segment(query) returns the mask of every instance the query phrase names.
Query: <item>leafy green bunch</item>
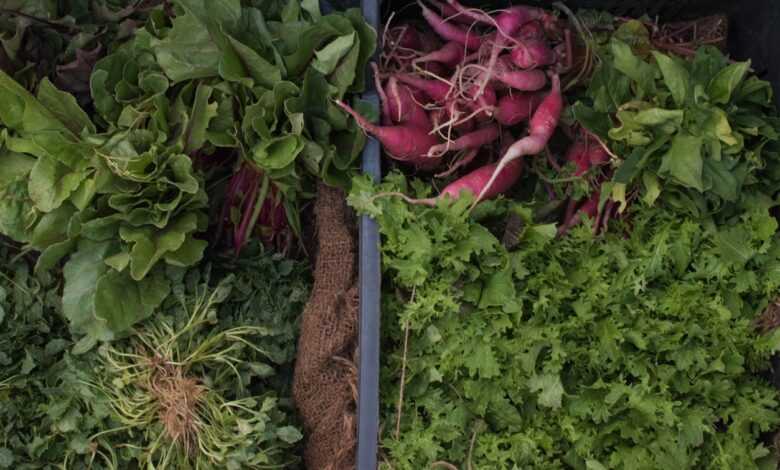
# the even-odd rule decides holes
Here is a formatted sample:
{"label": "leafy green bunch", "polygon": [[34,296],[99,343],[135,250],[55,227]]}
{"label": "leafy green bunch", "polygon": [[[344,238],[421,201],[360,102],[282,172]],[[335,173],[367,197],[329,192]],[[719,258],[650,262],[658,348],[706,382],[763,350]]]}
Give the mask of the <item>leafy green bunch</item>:
{"label": "leafy green bunch", "polygon": [[162,277],[163,265],[189,266],[201,259],[206,242],[194,238],[195,233],[206,228],[205,211],[207,201],[202,176],[195,173],[191,159],[175,146],[165,146],[146,131],[119,131],[109,134],[97,134],[95,126],[71,95],[57,90],[46,78],[42,81],[36,98],[6,75],[1,74],[0,94],[8,105],[0,118],[6,126],[3,132],[3,161],[10,164],[6,183],[0,190],[4,195],[0,230],[42,252],[36,269],[47,270],[68,256],[65,270],[64,313],[71,323],[74,333],[87,334],[81,348],[88,348],[98,340],[110,340],[150,314],[168,294],[168,285]]}
{"label": "leafy green bunch", "polygon": [[[171,291],[163,271],[169,267],[188,267],[199,263],[208,244],[202,237],[209,224],[208,209],[253,197],[242,214],[224,210],[227,220],[212,220],[215,225],[230,223],[250,234],[267,196],[282,201],[291,226],[300,233],[299,204],[313,178],[322,178],[333,184],[347,184],[366,137],[331,101],[362,89],[364,68],[375,44],[375,35],[356,10],[322,16],[316,3],[291,1],[285,3],[224,1],[217,5],[197,0],[178,0],[171,9],[161,5],[143,10],[147,21],[96,63],[89,80],[95,115],[89,116],[72,95],[56,88],[48,78],[40,79],[33,94],[4,73],[0,73],[0,160],[5,168],[0,179],[0,232],[41,252],[36,269],[43,272],[65,260],[63,310],[75,334],[81,337],[77,352],[127,334],[131,326],[150,316]],[[253,166],[253,175],[262,177],[264,192],[224,187],[232,167]],[[228,161],[227,172],[209,170]]]}
{"label": "leafy green bunch", "polygon": [[[658,206],[631,209],[630,223],[616,222],[606,235],[595,237],[590,222],[557,239],[555,226],[539,222],[529,206],[504,200],[484,203],[470,212],[468,198],[430,208],[411,205],[385,194],[395,191],[410,192],[406,179],[392,173],[379,186],[357,179],[349,200],[359,211],[377,217],[382,235],[382,258],[385,275],[383,302],[383,342],[385,353],[381,375],[383,433],[382,446],[386,468],[417,469],[433,465],[497,469],[530,468],[544,469],[773,468],[777,461],[763,439],[780,424],[778,393],[760,372],[769,368],[769,356],[780,347],[777,332],[760,336],[753,323],[780,290],[778,224],[765,207],[743,208],[733,224],[716,225]],[[516,233],[517,248],[507,249],[498,238],[510,213],[522,221]],[[425,196],[424,184],[411,184],[413,194]]]}
{"label": "leafy green bunch", "polygon": [[[158,468],[266,468],[270,465],[295,465],[300,434],[292,417],[289,397],[298,317],[309,292],[310,280],[304,264],[266,253],[258,243],[249,245],[242,260],[224,259],[198,269],[169,269],[165,274],[173,294],[156,311],[157,315],[138,327],[137,335],[74,357],[71,352],[74,342],[62,315],[60,279],[45,273],[34,273],[34,257],[5,242],[0,248],[0,410],[3,433],[0,439],[0,468],[139,469],[151,461]],[[199,420],[196,433],[187,434],[180,418],[188,418],[187,410],[196,411]],[[198,404],[197,410],[182,407],[184,397]],[[187,446],[191,442],[201,443],[208,453]]]}
{"label": "leafy green bunch", "polygon": [[132,35],[138,26],[144,23],[149,12],[159,5],[164,4],[162,0],[129,1],[121,0],[73,0],[63,1],[41,0],[8,0],[1,3],[0,16],[0,68],[28,89],[35,89],[43,78],[48,78],[59,88],[74,95],[82,106],[89,106],[92,101],[90,94],[90,76],[95,63],[118,44]]}
{"label": "leafy green bunch", "polygon": [[613,162],[616,169],[608,195],[625,205],[627,194],[640,197],[651,206],[663,192],[667,195],[667,201],[695,214],[707,214],[732,209],[748,185],[772,185],[776,180],[776,175],[764,174],[761,180],[753,175],[778,158],[778,122],[770,84],[749,73],[750,62],[732,62],[717,49],[710,46],[699,48],[690,61],[652,49],[647,29],[639,21],[628,21],[595,47],[599,61],[587,87],[570,110],[574,119],[592,133],[601,138],[620,159]]}

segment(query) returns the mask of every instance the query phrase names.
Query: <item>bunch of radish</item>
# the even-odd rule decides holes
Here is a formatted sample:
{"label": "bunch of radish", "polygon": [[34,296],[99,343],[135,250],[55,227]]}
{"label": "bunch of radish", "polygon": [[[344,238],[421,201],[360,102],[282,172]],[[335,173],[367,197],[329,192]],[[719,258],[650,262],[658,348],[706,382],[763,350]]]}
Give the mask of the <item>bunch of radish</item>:
{"label": "bunch of radish", "polygon": [[582,221],[584,215],[594,220],[593,226],[594,234],[606,229],[609,221],[616,209],[614,201],[608,200],[601,208],[601,185],[608,180],[608,173],[603,170],[611,158],[605,146],[595,137],[587,131],[580,131],[567,151],[565,159],[569,163],[573,164],[575,169],[574,174],[579,177],[583,177],[592,172],[589,182],[592,190],[589,197],[583,201],[571,198],[566,206],[566,210],[558,230],[559,235],[563,235],[574,226]]}
{"label": "bunch of radish", "polygon": [[[523,157],[541,154],[556,129],[564,105],[559,76],[571,70],[571,34],[565,23],[551,12],[536,7],[516,6],[493,12],[467,8],[454,0],[417,0],[425,23],[393,23],[392,16],[383,33],[383,47],[378,64],[373,64],[375,84],[381,100],[381,123],[371,124],[344,103],[337,104],[354,117],[362,128],[380,141],[387,157],[421,171],[432,172],[439,177],[447,177],[468,168],[476,168],[447,185],[439,196],[459,197],[463,189],[472,192],[478,201],[494,197],[510,189],[522,174]],[[416,202],[434,204],[434,199]]]}

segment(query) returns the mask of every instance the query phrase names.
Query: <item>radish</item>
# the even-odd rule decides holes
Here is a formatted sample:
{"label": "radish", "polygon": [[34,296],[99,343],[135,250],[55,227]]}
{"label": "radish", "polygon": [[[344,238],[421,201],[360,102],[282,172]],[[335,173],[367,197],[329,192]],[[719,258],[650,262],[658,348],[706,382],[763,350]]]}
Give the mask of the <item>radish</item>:
{"label": "radish", "polygon": [[399,85],[396,77],[391,77],[388,82],[387,89],[388,110],[391,122],[420,128],[429,131],[432,129],[430,118],[422,106],[415,101],[411,92],[405,85]]}
{"label": "radish", "polygon": [[545,32],[543,27],[539,21],[535,20],[536,21],[531,21],[523,25],[520,29],[517,35],[519,38],[524,40],[531,39],[535,39],[542,40],[545,36]]}
{"label": "radish", "polygon": [[378,67],[375,63],[370,63],[373,70],[373,77],[376,90],[380,100],[381,121],[382,125],[390,125],[394,121],[392,121],[388,98],[385,90],[381,83],[380,74]]}
{"label": "radish", "polygon": [[430,167],[437,163],[437,159],[426,156],[430,148],[438,143],[438,139],[434,135],[430,135],[426,129],[406,125],[396,126],[379,126],[372,124],[346,104],[337,99],[336,104],[355,119],[360,127],[366,132],[377,138],[388,153],[397,160],[413,164],[417,166]]}
{"label": "radish", "polygon": [[523,42],[522,47],[515,47],[510,54],[512,61],[515,65],[523,69],[529,69],[541,66],[545,66],[553,64],[556,60],[556,54],[544,41],[535,39],[528,39]]}
{"label": "radish", "polygon": [[495,163],[483,166],[462,177],[445,187],[439,196],[441,198],[447,196],[454,198],[460,197],[462,191],[467,191],[473,194],[479,194],[479,200],[491,199],[509,190],[520,177],[522,174],[523,160],[517,159],[499,169],[499,163]]}
{"label": "radish", "polygon": [[587,136],[586,139],[579,139],[572,144],[567,152],[566,159],[575,164],[575,176],[581,176],[591,168],[602,164],[609,160],[609,156],[602,146],[597,144],[588,143]]}
{"label": "radish", "polygon": [[418,51],[426,53],[432,52],[442,47],[443,43],[440,38],[435,31],[426,28],[424,31],[419,32],[422,44]]}
{"label": "radish", "polygon": [[552,81],[552,89],[539,106],[531,118],[529,126],[529,135],[512,144],[502,157],[487,183],[481,190],[475,204],[482,200],[487,195],[492,194],[492,186],[501,175],[504,168],[513,161],[523,156],[538,154],[543,150],[554,131],[560,118],[563,106],[563,99],[561,93],[559,76],[554,75]]}
{"label": "radish", "polygon": [[532,20],[544,17],[547,13],[540,9],[526,6],[514,6],[503,10],[494,18],[483,11],[476,9],[470,9],[462,5],[456,0],[448,0],[449,5],[460,14],[467,16],[477,21],[497,27],[498,31],[505,36],[511,36],[524,24]]}
{"label": "radish", "polygon": [[450,5],[438,0],[428,0],[429,3],[436,7],[438,13],[446,20],[450,20],[469,26],[474,24],[474,19],[466,15],[460,13]]}
{"label": "radish", "polygon": [[469,49],[476,50],[481,46],[482,39],[470,31],[465,30],[455,25],[448,23],[433,11],[424,5],[418,0],[418,3],[421,8],[425,19],[436,33],[444,39],[448,41],[454,41],[466,46]]}
{"label": "radish", "polygon": [[468,107],[471,111],[481,111],[475,116],[478,120],[483,121],[492,116],[497,102],[497,99],[495,91],[492,87],[486,87],[481,95],[479,92],[479,86],[474,85],[467,91],[466,95],[469,99],[466,103]]}
{"label": "radish", "polygon": [[469,16],[480,22],[492,25],[496,27],[498,31],[494,37],[494,41],[487,67],[487,71],[479,90],[483,90],[489,80],[496,62],[496,58],[505,47],[507,43],[514,40],[510,37],[524,24],[534,19],[543,17],[546,13],[542,10],[534,8],[522,6],[514,6],[502,11],[495,19],[482,11],[473,9],[469,9],[460,4],[457,0],[448,0],[448,3],[461,13]]}
{"label": "radish", "polygon": [[524,121],[530,117],[541,102],[543,98],[537,93],[516,93],[503,96],[498,102],[495,114],[495,118],[501,125],[508,126],[512,126]]}
{"label": "radish", "polygon": [[476,130],[470,133],[466,134],[451,142],[447,142],[431,146],[428,152],[428,157],[438,157],[449,151],[455,151],[470,148],[476,148],[481,147],[494,141],[499,137],[499,129],[497,125],[493,124],[492,125]]}
{"label": "radish", "polygon": [[[515,160],[498,170],[498,163],[489,164],[481,167],[469,173],[447,185],[438,196],[430,198],[415,199],[399,192],[377,193],[374,197],[398,196],[410,204],[420,205],[435,206],[438,201],[445,198],[458,199],[465,192],[476,194],[483,191],[481,200],[494,198],[510,189],[521,176],[524,163],[523,160]],[[485,192],[485,183],[492,179],[494,180],[489,189]],[[499,170],[499,177],[494,179],[491,175],[495,175]]]}
{"label": "radish", "polygon": [[573,227],[582,221],[582,217],[585,216],[595,220],[594,232],[598,230],[600,217],[599,215],[598,208],[600,200],[600,192],[597,191],[591,195],[591,197],[580,206],[575,213],[568,215],[558,230],[558,237],[562,236],[566,233]]}
{"label": "radish", "polygon": [[586,172],[590,167],[587,156],[587,146],[584,141],[578,139],[568,149],[566,156],[566,161],[574,163],[575,167],[575,175],[580,176]]}
{"label": "radish", "polygon": [[388,40],[391,46],[398,46],[406,49],[419,50],[423,45],[419,32],[415,28],[407,24],[394,27],[390,31]]}
{"label": "radish", "polygon": [[429,74],[436,76],[441,77],[448,75],[448,71],[446,67],[442,64],[438,62],[428,61],[430,62],[423,62],[420,68]]}
{"label": "radish", "polygon": [[478,154],[480,150],[479,148],[471,148],[466,151],[464,155],[457,160],[451,167],[443,172],[433,175],[437,178],[444,178],[449,176],[457,170],[462,167],[467,165],[471,163]]}
{"label": "radish", "polygon": [[395,77],[403,83],[407,84],[416,89],[422,91],[432,100],[436,102],[443,103],[447,98],[450,92],[451,86],[444,82],[437,80],[429,80],[410,74],[396,74]]}
{"label": "radish", "polygon": [[511,70],[505,67],[499,66],[494,69],[493,74],[493,78],[514,89],[521,91],[535,91],[539,90],[545,86],[547,81],[545,73],[540,70]]}
{"label": "radish", "polygon": [[449,105],[432,111],[431,115],[431,119],[434,129],[446,128],[450,126],[461,135],[472,131],[476,125],[476,120],[474,119],[462,118],[463,113],[457,109],[457,101],[452,101]]}
{"label": "radish", "polygon": [[425,55],[414,60],[413,63],[438,62],[448,66],[453,67],[463,60],[465,53],[463,44],[457,42],[451,41],[445,44],[442,48]]}

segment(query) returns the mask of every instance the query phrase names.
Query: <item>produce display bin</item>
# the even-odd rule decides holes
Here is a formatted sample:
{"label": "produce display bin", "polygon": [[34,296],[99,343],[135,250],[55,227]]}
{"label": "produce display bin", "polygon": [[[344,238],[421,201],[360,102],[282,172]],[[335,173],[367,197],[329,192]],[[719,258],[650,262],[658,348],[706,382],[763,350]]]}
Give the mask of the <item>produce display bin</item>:
{"label": "produce display bin", "polygon": [[[569,0],[563,2],[572,9],[589,8],[609,11],[613,14],[636,17],[644,15],[664,21],[686,20],[716,14],[725,14],[728,18],[728,51],[734,58],[751,59],[753,68],[760,77],[771,82],[776,92],[775,100],[780,107],[780,57],[775,48],[780,41],[780,4],[775,0],[714,0]],[[380,311],[381,277],[380,242],[376,223],[364,215],[360,221],[360,298],[358,436],[358,446],[356,466],[357,470],[374,470],[377,466],[377,450],[379,427]],[[380,20],[387,17],[390,11],[399,11],[411,1],[405,0],[398,1],[360,0],[365,20],[376,29],[381,42]],[[362,156],[363,172],[375,178],[381,177],[381,148],[376,140],[370,138]],[[551,8],[552,2],[536,1],[498,2],[492,1],[482,2],[462,1],[466,5],[494,6],[498,8],[514,3],[530,4]],[[377,104],[378,98],[373,83],[373,77],[369,74],[364,99]],[[780,388],[780,358],[775,357],[773,382]],[[415,9],[403,9],[406,17]]]}

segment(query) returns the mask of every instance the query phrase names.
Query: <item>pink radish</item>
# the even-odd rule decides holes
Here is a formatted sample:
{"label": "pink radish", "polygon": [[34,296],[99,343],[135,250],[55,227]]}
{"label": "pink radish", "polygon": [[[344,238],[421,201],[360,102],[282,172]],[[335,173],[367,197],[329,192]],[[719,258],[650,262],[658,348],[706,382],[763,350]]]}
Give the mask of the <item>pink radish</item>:
{"label": "pink radish", "polygon": [[441,39],[436,32],[426,27],[425,31],[419,32],[422,44],[418,51],[428,53],[436,50],[442,47],[443,43]]}
{"label": "pink radish", "polygon": [[541,66],[546,66],[552,64],[556,61],[556,56],[553,50],[542,40],[529,39],[522,42],[522,46],[515,47],[510,54],[513,63],[517,66],[523,69],[529,69]]}
{"label": "pink radish", "polygon": [[399,85],[396,77],[391,77],[388,82],[387,89],[388,110],[391,122],[420,128],[429,131],[432,129],[430,118],[422,106],[415,101],[411,92],[405,85]]}
{"label": "pink radish", "polygon": [[345,103],[337,100],[336,104],[353,117],[361,128],[378,139],[385,149],[393,158],[419,166],[431,167],[438,160],[426,156],[430,148],[438,143],[438,139],[434,136],[429,134],[427,130],[410,126],[378,126],[369,122]]}
{"label": "pink radish", "polygon": [[580,176],[587,172],[591,168],[602,164],[609,160],[609,155],[600,144],[593,142],[589,142],[587,138],[583,140],[579,139],[572,144],[569,149],[566,156],[567,160],[574,163],[576,168],[575,175]]}
{"label": "pink radish", "polygon": [[491,199],[507,191],[515,184],[522,174],[524,160],[514,160],[500,170],[499,177],[495,179],[489,190],[485,191],[485,185],[497,171],[498,163],[489,164],[481,167],[465,175],[446,186],[437,197],[418,199],[413,199],[402,193],[394,192],[378,194],[374,197],[387,196],[395,196],[400,197],[410,204],[433,206],[440,200],[445,198],[456,199],[460,198],[464,192],[475,194],[483,192],[481,200]]}
{"label": "pink radish", "polygon": [[467,191],[473,194],[479,194],[479,200],[491,199],[509,190],[520,177],[522,174],[523,160],[514,160],[499,169],[499,163],[494,163],[481,167],[462,177],[445,187],[439,196],[441,198],[447,196],[454,198],[460,197],[462,191]]}
{"label": "pink radish", "polygon": [[390,45],[397,46],[407,49],[419,50],[423,44],[418,31],[410,25],[406,24],[394,27],[390,30],[389,39]]}
{"label": "pink radish", "polygon": [[378,194],[377,196],[397,196],[412,204],[435,206],[439,200],[448,197],[457,200],[465,191],[474,194],[480,194],[478,201],[493,198],[507,191],[515,184],[522,174],[524,160],[516,159],[505,165],[501,162],[485,165],[465,175],[446,186],[437,197],[421,199],[410,198],[404,194],[395,192]]}
{"label": "pink radish", "polygon": [[439,77],[443,77],[448,75],[448,71],[446,67],[442,64],[437,62],[431,62],[426,62],[422,63],[421,68],[422,70],[431,74]]}
{"label": "pink radish", "polygon": [[497,27],[500,33],[505,36],[511,36],[524,24],[532,20],[544,17],[547,13],[540,9],[526,6],[514,6],[503,10],[494,18],[481,10],[468,8],[459,3],[457,0],[448,0],[449,5],[456,11],[477,21]]}
{"label": "pink radish", "polygon": [[542,89],[546,84],[547,80],[544,72],[540,70],[512,70],[508,68],[499,66],[494,69],[493,74],[493,78],[516,90],[523,91],[534,91]]}
{"label": "pink radish", "polygon": [[524,40],[531,39],[537,39],[542,40],[545,36],[545,32],[543,27],[539,21],[530,21],[522,26],[519,31],[517,35],[519,38]]}
{"label": "pink radish", "polygon": [[[458,110],[458,104],[456,101],[452,101],[446,107],[438,108],[431,113],[431,118],[434,128],[439,129],[441,126],[445,128],[450,126],[461,135],[472,131],[476,125],[476,119],[464,119],[465,115],[464,113]],[[445,129],[444,133],[447,133]]]}
{"label": "pink radish", "polygon": [[576,140],[569,148],[566,155],[566,160],[575,164],[575,175],[580,176],[589,170],[590,167],[587,156],[587,146],[583,140]]}
{"label": "pink radish", "polygon": [[512,126],[524,121],[530,117],[541,102],[543,98],[537,93],[516,93],[503,96],[498,102],[495,114],[495,118],[501,125],[508,126]]}
{"label": "pink radish", "polygon": [[414,60],[413,63],[438,62],[448,66],[453,67],[462,61],[465,53],[463,44],[457,42],[451,41],[446,43],[443,47],[439,49]]}
{"label": "pink radish", "polygon": [[438,144],[429,148],[428,156],[433,157],[438,157],[449,151],[456,151],[471,148],[478,148],[488,144],[496,140],[499,136],[499,129],[497,125],[492,125],[478,129],[470,133],[464,135],[451,142]]}
{"label": "pink radish", "polygon": [[438,0],[428,0],[428,3],[432,4],[436,9],[438,14],[442,16],[445,20],[449,20],[469,26],[473,24],[476,20],[460,13],[450,5]]}
{"label": "pink radish", "polygon": [[450,92],[450,85],[438,80],[429,80],[410,74],[396,74],[395,76],[399,81],[424,92],[434,101],[441,103],[445,101]]}
{"label": "pink radish", "polygon": [[600,192],[593,193],[589,199],[579,206],[576,212],[567,216],[560,228],[558,230],[558,236],[561,236],[568,232],[574,226],[581,222],[583,217],[586,216],[594,220],[596,224],[593,231],[597,231],[599,224],[599,214],[598,210],[600,199]]}
{"label": "pink radish", "polygon": [[485,118],[490,118],[493,114],[497,101],[495,90],[489,86],[485,88],[483,93],[479,94],[479,86],[474,85],[467,91],[466,95],[469,99],[466,103],[471,111],[482,111],[474,117],[483,122]]}
{"label": "pink radish", "polygon": [[529,135],[515,142],[503,155],[487,183],[481,190],[475,204],[482,200],[485,196],[491,194],[493,184],[501,175],[506,165],[527,155],[534,155],[540,153],[544,148],[554,132],[560,118],[563,106],[563,99],[561,93],[559,76],[554,75],[552,81],[552,89],[539,106],[531,118],[529,126]]}
{"label": "pink radish", "polygon": [[382,125],[390,125],[394,121],[392,121],[388,98],[384,88],[381,82],[379,70],[376,63],[370,63],[373,70],[373,75],[375,87],[380,99],[381,121]]}
{"label": "pink radish", "polygon": [[444,39],[448,41],[454,41],[466,46],[469,49],[476,50],[481,46],[482,39],[473,32],[464,29],[458,26],[449,23],[444,20],[432,10],[417,0],[423,12],[423,16],[435,32]]}
{"label": "pink radish", "polygon": [[471,163],[478,154],[480,149],[478,148],[471,148],[466,151],[464,155],[457,160],[451,167],[443,172],[433,175],[437,178],[444,178],[449,176],[460,168],[465,166]]}

